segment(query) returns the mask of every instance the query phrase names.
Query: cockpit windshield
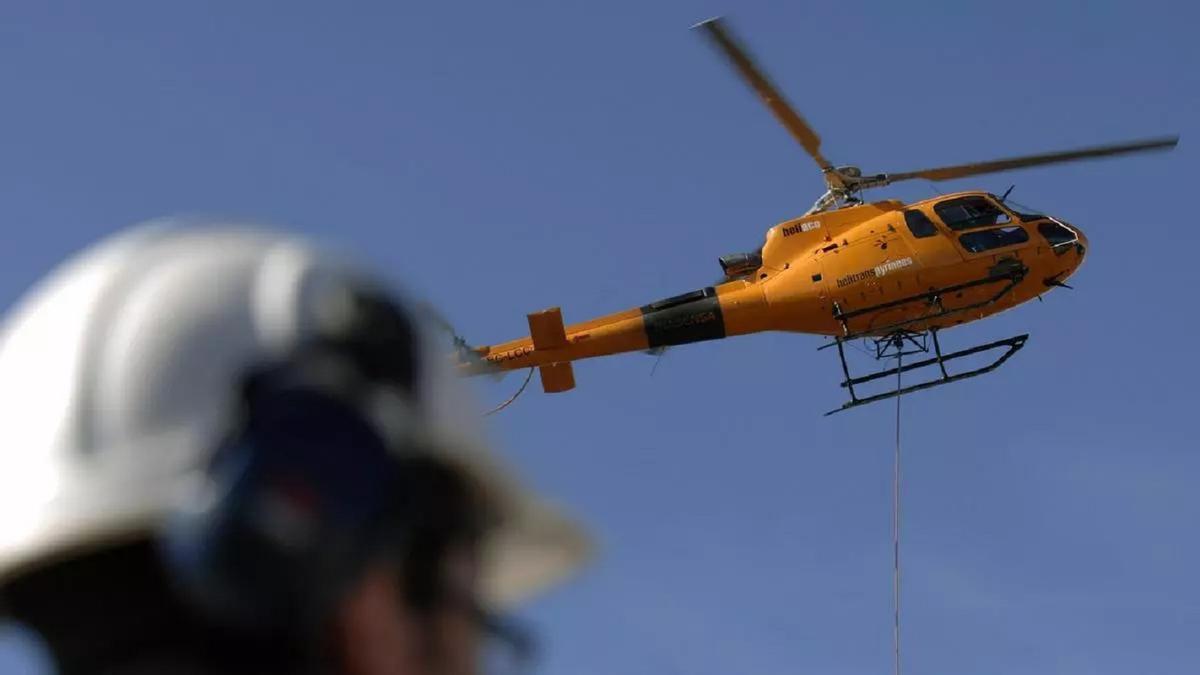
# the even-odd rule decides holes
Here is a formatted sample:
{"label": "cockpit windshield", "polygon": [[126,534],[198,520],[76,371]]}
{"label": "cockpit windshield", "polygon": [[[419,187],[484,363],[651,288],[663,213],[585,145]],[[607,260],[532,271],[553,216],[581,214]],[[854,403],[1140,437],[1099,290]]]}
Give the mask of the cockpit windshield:
{"label": "cockpit windshield", "polygon": [[981,196],[967,196],[944,200],[934,206],[934,211],[947,227],[954,231],[958,231],[990,226],[1007,224],[1011,222],[1010,216],[988,198]]}
{"label": "cockpit windshield", "polygon": [[1047,241],[1055,251],[1061,255],[1065,250],[1065,246],[1078,242],[1078,236],[1074,231],[1057,221],[1049,221],[1038,224],[1038,231]]}

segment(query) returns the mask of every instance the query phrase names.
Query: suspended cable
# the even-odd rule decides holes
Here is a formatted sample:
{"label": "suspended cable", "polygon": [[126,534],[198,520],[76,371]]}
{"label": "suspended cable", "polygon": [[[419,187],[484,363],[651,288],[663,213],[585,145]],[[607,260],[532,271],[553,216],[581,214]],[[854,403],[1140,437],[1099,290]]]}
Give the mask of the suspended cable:
{"label": "suspended cable", "polygon": [[901,404],[902,350],[897,356],[895,438],[893,484],[892,524],[893,546],[893,583],[894,629],[893,635],[894,651],[894,675],[901,675],[901,625],[900,621],[901,601],[900,531],[901,483]]}
{"label": "suspended cable", "polygon": [[528,371],[525,379],[518,390],[508,399],[500,404],[484,413],[483,416],[489,416],[503,410],[513,403],[523,392],[530,382],[535,368],[530,367]]}
{"label": "suspended cable", "polygon": [[661,347],[651,351],[655,354],[655,360],[650,373],[650,377],[653,377],[662,359],[666,352],[667,347]]}

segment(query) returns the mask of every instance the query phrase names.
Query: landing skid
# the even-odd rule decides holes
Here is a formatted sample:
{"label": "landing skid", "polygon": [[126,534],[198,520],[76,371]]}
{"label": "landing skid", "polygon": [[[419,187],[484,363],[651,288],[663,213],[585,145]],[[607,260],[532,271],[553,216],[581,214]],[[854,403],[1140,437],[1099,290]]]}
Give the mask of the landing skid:
{"label": "landing skid", "polygon": [[[980,345],[948,354],[942,354],[937,329],[923,332],[898,331],[890,335],[874,340],[877,360],[896,358],[899,363],[896,367],[857,377],[851,377],[845,356],[843,339],[837,339],[837,347],[845,379],[840,386],[848,390],[851,399],[838,408],[827,412],[826,416],[849,409],[978,376],[995,370],[1023,347],[1029,336],[1024,334]],[[926,368],[937,364],[940,371],[940,377],[875,395],[859,397],[853,387],[869,382],[911,371]],[[950,374],[946,367],[948,362],[976,354],[1006,347],[1006,351],[988,365],[961,373]],[[930,342],[934,357],[903,365],[903,356],[930,352]]]}
{"label": "landing skid", "polygon": [[[942,353],[936,326],[920,331],[909,330],[908,326],[944,318],[990,305],[998,301],[1024,279],[1027,270],[1018,260],[1002,260],[983,278],[955,286],[937,289],[891,302],[846,312],[835,301],[832,311],[841,324],[843,334],[835,338],[835,343],[824,345],[820,349],[836,345],[845,378],[840,386],[848,390],[851,399],[840,408],[827,412],[827,416],[840,411],[981,375],[995,370],[1023,347],[1029,336],[1024,334],[946,354]],[[851,376],[845,355],[844,346],[846,342],[863,337],[873,340],[876,360],[897,359],[897,367],[858,377]],[[862,397],[856,394],[854,386],[928,367],[938,366],[940,377],[884,393]],[[922,316],[862,331],[855,331],[849,326],[852,319],[915,303],[923,303],[932,310]],[[988,365],[958,374],[950,374],[945,365],[950,361],[1001,348],[1008,349]],[[1000,286],[996,292],[980,301],[959,307],[945,308],[942,298],[973,287]],[[905,356],[931,353],[930,342],[934,356],[906,365],[902,362]]]}

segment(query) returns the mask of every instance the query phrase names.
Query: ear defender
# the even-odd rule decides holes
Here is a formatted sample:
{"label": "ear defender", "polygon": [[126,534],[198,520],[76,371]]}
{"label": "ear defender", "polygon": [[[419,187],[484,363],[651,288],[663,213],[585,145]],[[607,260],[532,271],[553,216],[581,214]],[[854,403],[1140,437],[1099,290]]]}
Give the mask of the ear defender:
{"label": "ear defender", "polygon": [[360,403],[363,382],[309,377],[306,365],[291,363],[255,374],[247,381],[240,420],[216,449],[200,490],[171,518],[163,540],[165,557],[184,593],[206,610],[237,626],[269,632],[309,631],[327,617],[335,601],[358,574],[368,557],[385,544],[400,478],[401,457],[380,434]]}

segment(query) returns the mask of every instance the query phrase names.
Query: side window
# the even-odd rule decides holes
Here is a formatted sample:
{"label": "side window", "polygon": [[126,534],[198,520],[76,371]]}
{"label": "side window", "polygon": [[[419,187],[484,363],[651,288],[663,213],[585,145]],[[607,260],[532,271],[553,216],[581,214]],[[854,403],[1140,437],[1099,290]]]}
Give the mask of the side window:
{"label": "side window", "polygon": [[904,211],[905,223],[915,238],[923,238],[936,235],[937,231],[935,226],[932,222],[923,212],[914,209]]}
{"label": "side window", "polygon": [[969,252],[974,253],[1025,243],[1030,238],[1023,228],[1016,226],[1009,226],[965,233],[959,237],[960,244]]}
{"label": "side window", "polygon": [[1006,224],[1011,222],[1009,216],[986,198],[979,196],[970,196],[946,200],[934,206],[935,213],[951,230],[958,231],[981,227]]}

